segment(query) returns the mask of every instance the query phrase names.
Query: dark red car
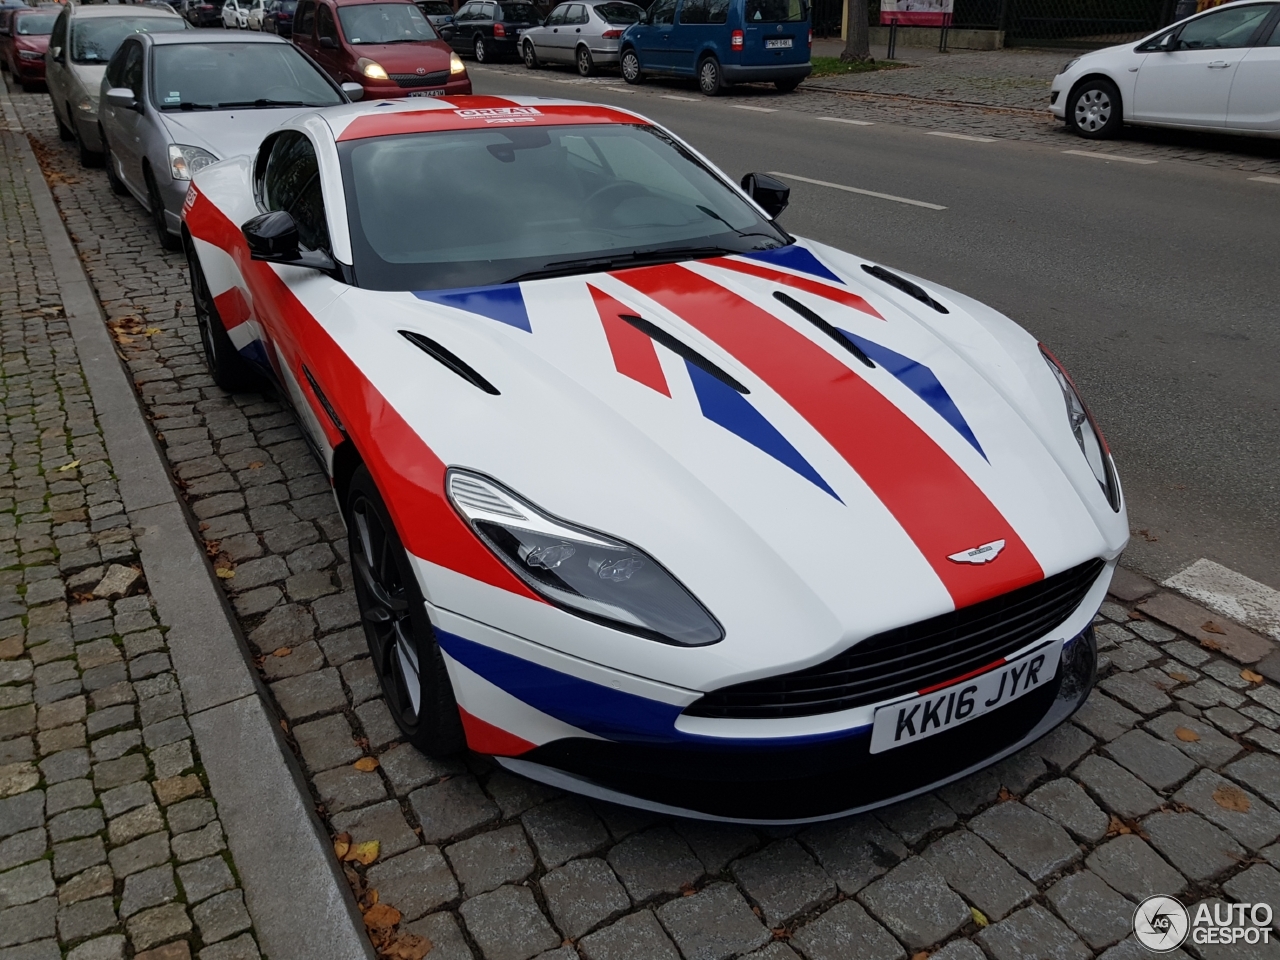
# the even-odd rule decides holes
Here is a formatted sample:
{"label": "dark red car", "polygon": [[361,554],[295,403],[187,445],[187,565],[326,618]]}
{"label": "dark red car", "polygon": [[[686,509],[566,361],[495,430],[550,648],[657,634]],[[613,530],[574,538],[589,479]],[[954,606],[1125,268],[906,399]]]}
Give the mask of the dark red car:
{"label": "dark red car", "polygon": [[300,0],[296,10],[291,41],[312,57],[338,83],[354,82],[362,85],[365,98],[416,97],[471,94],[471,81],[461,60],[439,36],[412,0]]}
{"label": "dark red car", "polygon": [[55,9],[14,10],[8,20],[7,32],[0,32],[0,53],[14,78],[22,84],[24,90],[30,90],[45,80],[44,56],[49,44],[50,36],[59,11]]}

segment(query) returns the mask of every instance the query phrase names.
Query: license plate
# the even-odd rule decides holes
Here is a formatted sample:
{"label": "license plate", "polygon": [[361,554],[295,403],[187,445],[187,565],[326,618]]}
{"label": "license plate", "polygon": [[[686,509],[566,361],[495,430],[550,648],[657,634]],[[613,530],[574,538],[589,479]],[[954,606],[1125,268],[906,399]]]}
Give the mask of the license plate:
{"label": "license plate", "polygon": [[444,96],[446,92],[442,89],[437,90],[424,90],[412,91],[407,94],[408,97],[437,97]]}
{"label": "license plate", "polygon": [[879,708],[875,713],[870,753],[875,754],[932,736],[974,719],[1017,699],[1053,679],[1056,673],[1062,646],[1062,641],[1054,641],[1010,662],[977,676],[953,683],[946,687]]}
{"label": "license plate", "polygon": [[766,39],[765,44],[766,49],[787,49],[792,47],[793,43],[792,38],[775,38],[771,39]]}

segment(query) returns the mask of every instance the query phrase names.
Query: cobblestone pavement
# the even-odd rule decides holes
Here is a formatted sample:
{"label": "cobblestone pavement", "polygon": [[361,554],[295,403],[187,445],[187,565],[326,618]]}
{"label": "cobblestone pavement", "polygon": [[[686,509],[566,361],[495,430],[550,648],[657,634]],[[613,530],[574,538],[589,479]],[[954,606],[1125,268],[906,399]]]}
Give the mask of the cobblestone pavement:
{"label": "cobblestone pavement", "polygon": [[0,503],[0,960],[100,960],[189,960],[250,960],[259,956],[216,809],[209,799],[166,648],[166,625],[156,620],[130,526],[105,449],[15,146],[21,131],[0,130]]}
{"label": "cobblestone pavement", "polygon": [[[1155,893],[1280,905],[1280,689],[1224,654],[1249,662],[1271,655],[1274,645],[1173,596],[1125,574],[1098,622],[1104,658],[1099,686],[1074,721],[994,768],[929,795],[867,815],[810,827],[757,829],[660,817],[581,799],[511,776],[478,757],[440,763],[402,744],[379,695],[353,603],[342,526],[322,476],[285,407],[271,397],[221,395],[205,377],[181,258],[161,252],[138,205],[112,196],[102,172],[81,170],[56,135],[42,95],[17,98],[70,229],[109,316],[132,324],[119,344],[216,563],[305,769],[314,798],[332,831],[381,845],[372,864],[347,864],[349,878],[368,904],[370,890],[400,913],[400,929],[432,941],[428,960],[729,960],[893,960],[932,951],[933,960],[1071,960],[1095,956],[1125,960],[1145,955],[1130,938],[1134,902]],[[1230,958],[1278,955],[1272,944],[1230,949]],[[1270,658],[1257,670],[1280,678]],[[1205,947],[1200,960],[1225,956]]]}

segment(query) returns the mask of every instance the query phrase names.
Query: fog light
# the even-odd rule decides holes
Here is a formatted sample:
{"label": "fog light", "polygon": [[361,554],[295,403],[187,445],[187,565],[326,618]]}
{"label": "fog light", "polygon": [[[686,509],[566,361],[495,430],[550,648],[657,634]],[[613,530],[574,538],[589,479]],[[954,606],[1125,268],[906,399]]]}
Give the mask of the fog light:
{"label": "fog light", "polygon": [[1082,699],[1092,687],[1095,676],[1097,661],[1096,642],[1094,628],[1091,624],[1085,631],[1064,645],[1060,662],[1061,681],[1057,697],[1061,700],[1076,702]]}

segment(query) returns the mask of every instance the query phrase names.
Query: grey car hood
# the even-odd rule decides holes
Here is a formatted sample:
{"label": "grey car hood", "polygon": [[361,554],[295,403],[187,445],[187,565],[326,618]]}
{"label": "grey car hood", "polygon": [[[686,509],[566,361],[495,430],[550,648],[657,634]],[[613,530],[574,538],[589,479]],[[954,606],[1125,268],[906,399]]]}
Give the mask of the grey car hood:
{"label": "grey car hood", "polygon": [[95,102],[99,99],[101,85],[106,71],[106,62],[91,64],[83,64],[71,63],[67,73],[80,88],[82,93],[89,96]]}
{"label": "grey car hood", "polygon": [[298,114],[313,111],[315,107],[240,109],[204,111],[162,112],[163,122],[173,143],[201,147],[221,160],[243,155],[253,155],[267,134]]}

